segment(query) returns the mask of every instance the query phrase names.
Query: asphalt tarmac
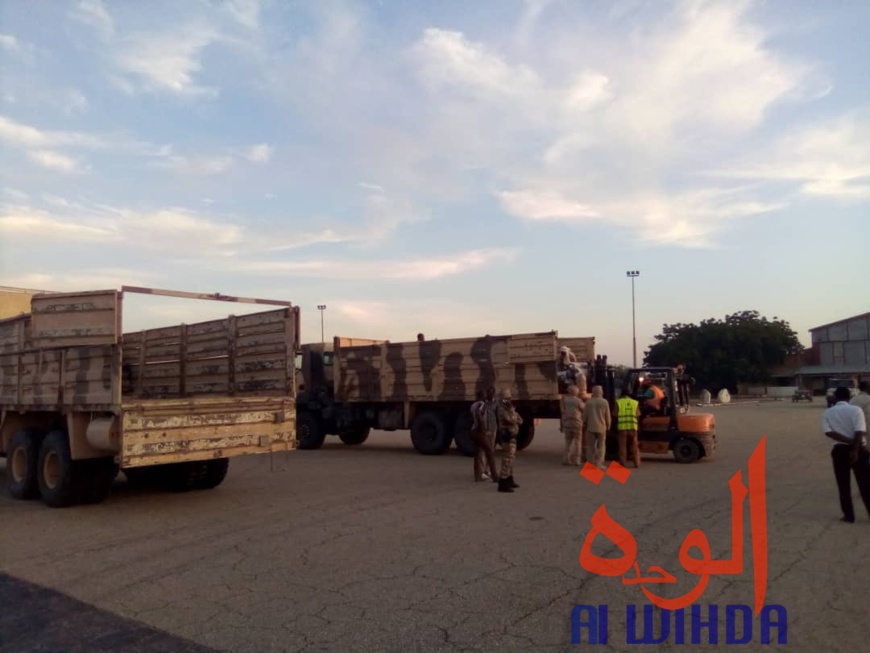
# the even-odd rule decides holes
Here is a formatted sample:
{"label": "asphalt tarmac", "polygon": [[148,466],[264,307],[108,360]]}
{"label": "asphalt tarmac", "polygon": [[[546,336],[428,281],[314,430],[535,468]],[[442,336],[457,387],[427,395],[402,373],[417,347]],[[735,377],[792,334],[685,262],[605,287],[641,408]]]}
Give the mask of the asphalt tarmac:
{"label": "asphalt tarmac", "polygon": [[[512,494],[497,493],[494,482],[473,483],[472,461],[453,450],[443,457],[425,457],[413,451],[407,432],[375,433],[362,446],[350,447],[332,439],[320,450],[234,460],[225,484],[214,490],[177,495],[127,488],[122,474],[104,504],[61,510],[0,497],[0,651],[294,651],[587,651],[589,630],[582,631],[583,644],[572,644],[572,611],[575,605],[606,606],[608,642],[590,648],[605,651],[711,650],[728,645],[728,605],[754,607],[757,588],[765,588],[764,604],[782,606],[787,614],[787,642],[776,641],[781,629],[770,628],[772,643],[764,645],[764,619],[751,616],[752,633],[745,633],[742,609],[730,609],[741,618],[732,637],[750,636],[743,651],[865,651],[868,610],[870,520],[855,491],[857,524],[841,523],[828,440],[820,433],[821,401],[812,404],[784,402],[692,409],[716,414],[719,451],[713,460],[682,466],[668,456],[646,456],[624,485],[607,476],[597,486],[560,463],[562,438],[553,422],[543,422],[532,445],[518,455],[514,477],[521,487]],[[764,528],[752,528],[748,495],[743,506],[743,561],[736,573],[713,574],[696,604],[705,623],[714,609],[717,641],[686,609],[681,630],[674,625],[676,614],[649,607],[657,635],[663,616],[672,626],[662,645],[631,643],[644,634],[644,590],[671,599],[690,592],[700,579],[681,565],[680,547],[691,530],[700,528],[708,538],[713,559],[731,559],[733,519],[729,479],[742,469],[742,482],[749,488],[748,460],[766,434],[767,583],[757,584],[753,549]],[[590,574],[578,560],[594,514],[604,504],[608,515],[631,534],[641,575],[656,565],[677,579],[673,584],[628,584],[619,577]],[[622,553],[601,535],[591,553],[612,558]],[[626,632],[628,606],[637,606],[636,631]]]}

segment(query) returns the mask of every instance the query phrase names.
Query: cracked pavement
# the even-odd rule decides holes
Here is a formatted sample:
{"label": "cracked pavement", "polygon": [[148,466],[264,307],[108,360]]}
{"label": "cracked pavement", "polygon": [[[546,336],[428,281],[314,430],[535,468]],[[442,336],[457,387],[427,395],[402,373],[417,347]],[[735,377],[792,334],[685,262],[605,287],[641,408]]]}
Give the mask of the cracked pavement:
{"label": "cracked pavement", "polygon": [[[321,450],[234,459],[226,482],[216,490],[177,495],[127,489],[122,474],[105,504],[52,511],[38,502],[16,502],[3,495],[0,571],[13,583],[32,583],[45,591],[7,590],[0,628],[0,650],[87,650],[103,628],[107,642],[148,642],[149,648],[126,644],[124,650],[269,652],[360,651],[566,651],[582,648],[571,644],[570,614],[574,604],[608,605],[610,641],[599,650],[618,651],[650,648],[626,643],[625,606],[646,604],[641,589],[583,571],[577,560],[594,511],[601,505],[636,537],[640,567],[660,565],[678,577],[678,584],[651,588],[663,596],[680,596],[696,583],[679,565],[679,548],[688,531],[700,527],[708,536],[714,558],[730,556],[731,507],[727,480],[740,469],[747,483],[747,461],[762,434],[767,434],[769,573],[766,604],[782,604],[788,611],[788,644],[761,646],[757,619],[751,650],[814,651],[862,651],[867,615],[869,521],[854,488],[858,523],[841,524],[828,442],[819,432],[822,403],[715,406],[719,448],[714,461],[678,466],[670,456],[647,456],[624,486],[607,477],[597,487],[578,476],[578,469],[560,466],[562,438],[553,422],[542,422],[532,447],[518,454],[515,476],[521,487],[510,496],[496,492],[494,483],[472,483],[472,460],[452,452],[439,458],[415,454],[406,432],[373,434],[365,444],[350,448],[331,438]],[[744,571],[740,576],[713,577],[699,604],[720,606],[719,643],[724,644],[726,604],[753,605],[753,563],[747,507]],[[127,625],[105,625],[93,615],[83,628],[82,608],[51,612],[51,628],[44,621],[45,593],[51,590]],[[670,640],[655,649],[713,650],[714,645],[691,646],[688,614],[685,646]],[[604,540],[592,549],[600,555],[615,548]],[[163,644],[155,632],[182,639]],[[37,649],[41,634],[55,644]]]}

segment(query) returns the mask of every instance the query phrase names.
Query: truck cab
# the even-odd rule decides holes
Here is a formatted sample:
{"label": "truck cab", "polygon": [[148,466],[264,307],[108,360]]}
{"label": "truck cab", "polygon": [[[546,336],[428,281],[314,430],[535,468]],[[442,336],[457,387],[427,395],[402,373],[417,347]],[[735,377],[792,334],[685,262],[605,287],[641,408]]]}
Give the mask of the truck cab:
{"label": "truck cab", "polygon": [[295,367],[297,389],[297,448],[302,449],[317,449],[321,447],[327,435],[337,435],[344,444],[353,445],[361,444],[367,440],[372,427],[376,425],[376,416],[353,405],[344,405],[335,400],[335,347],[369,344],[378,344],[382,341],[362,339],[337,338],[332,342],[302,344],[297,355]]}
{"label": "truck cab", "polygon": [[844,387],[850,389],[850,395],[853,399],[858,393],[858,382],[856,377],[840,377],[836,378],[828,379],[826,386],[826,402],[828,407],[832,406],[836,403],[834,397],[834,393],[837,388]]}

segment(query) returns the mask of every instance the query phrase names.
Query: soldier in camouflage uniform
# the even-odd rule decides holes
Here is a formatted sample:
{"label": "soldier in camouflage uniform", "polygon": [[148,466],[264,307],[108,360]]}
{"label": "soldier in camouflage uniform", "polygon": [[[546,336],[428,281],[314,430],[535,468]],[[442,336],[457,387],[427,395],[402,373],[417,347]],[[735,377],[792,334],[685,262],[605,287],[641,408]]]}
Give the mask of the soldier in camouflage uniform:
{"label": "soldier in camouflage uniform", "polygon": [[[498,399],[496,397],[496,393],[495,388],[491,387],[487,389],[483,412],[485,417],[484,422],[486,436],[492,451],[495,452],[497,444],[498,421],[497,414]],[[498,482],[497,474],[494,474],[492,481]]]}
{"label": "soldier in camouflage uniform", "polygon": [[499,438],[503,442],[504,451],[498,484],[498,492],[512,492],[519,487],[513,480],[513,470],[519,426],[523,423],[522,417],[518,414],[511,401],[511,392],[506,389],[501,392],[501,399],[497,406],[496,412]]}

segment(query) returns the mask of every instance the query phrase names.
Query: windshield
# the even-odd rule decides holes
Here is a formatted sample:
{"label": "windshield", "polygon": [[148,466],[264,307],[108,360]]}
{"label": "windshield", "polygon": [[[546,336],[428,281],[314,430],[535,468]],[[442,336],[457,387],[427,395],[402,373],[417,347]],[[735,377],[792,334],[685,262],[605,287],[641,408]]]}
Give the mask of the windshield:
{"label": "windshield", "polygon": [[832,379],[828,381],[828,388],[832,389],[840,387],[852,388],[856,387],[854,379]]}

